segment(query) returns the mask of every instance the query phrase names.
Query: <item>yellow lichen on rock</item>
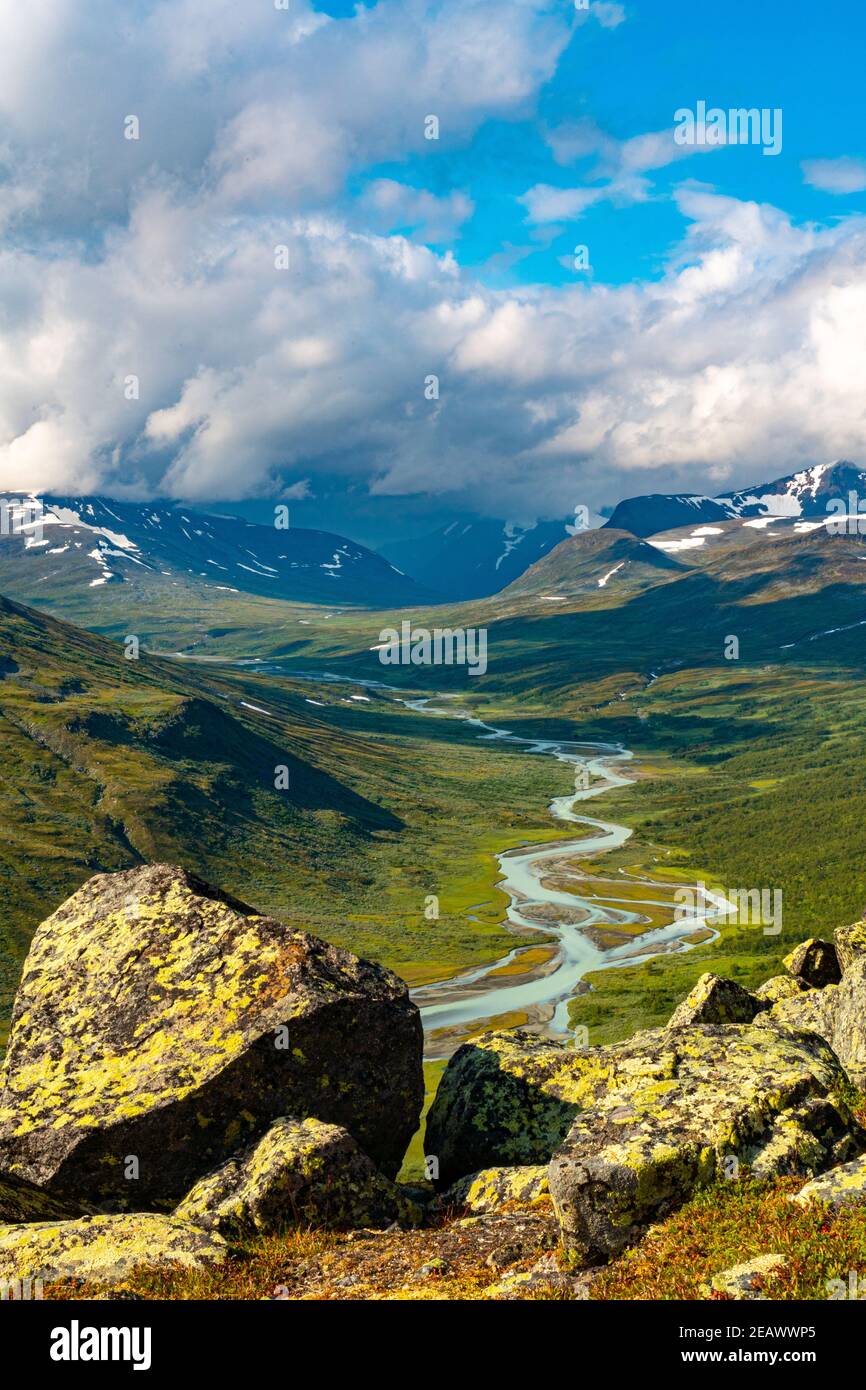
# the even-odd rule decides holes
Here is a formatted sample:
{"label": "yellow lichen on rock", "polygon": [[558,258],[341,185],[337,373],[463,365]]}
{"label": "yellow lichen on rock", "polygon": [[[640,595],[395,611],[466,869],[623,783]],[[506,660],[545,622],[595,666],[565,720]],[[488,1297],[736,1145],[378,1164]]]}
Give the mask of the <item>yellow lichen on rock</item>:
{"label": "yellow lichen on rock", "polygon": [[835,1207],[866,1206],[866,1156],[834,1168],[808,1183],[798,1193],[791,1195],[790,1200],[798,1205],[806,1207],[814,1203],[823,1203]]}
{"label": "yellow lichen on rock", "polygon": [[217,1235],[175,1218],[148,1213],[87,1217],[74,1221],[21,1224],[0,1226],[0,1283],[40,1278],[46,1281],[74,1278],[101,1283],[115,1283],[139,1266],[202,1268],[224,1261],[227,1253],[226,1243]]}
{"label": "yellow lichen on rock", "polygon": [[535,1165],[519,1167],[494,1167],[469,1176],[456,1183],[443,1197],[444,1204],[462,1208],[475,1215],[496,1211],[513,1203],[528,1206],[549,1196],[547,1165]]}
{"label": "yellow lichen on rock", "polygon": [[584,1264],[606,1261],[634,1241],[648,1224],[676,1208],[693,1192],[723,1175],[749,1171],[763,1178],[800,1173],[807,1176],[864,1151],[866,1139],[844,1100],[849,1081],[830,1048],[818,1036],[789,1034],[769,1027],[707,1024],[638,1034],[627,1043],[600,1050],[606,1053],[629,1052],[654,1058],[661,1043],[675,1052],[674,1083],[663,1087],[644,1073],[619,1071],[619,1084],[600,1096],[593,1107],[575,1117],[570,1132],[550,1163],[550,1188],[567,1251],[573,1259]]}
{"label": "yellow lichen on rock", "polygon": [[0,1167],[65,1195],[100,1200],[120,1209],[176,1202],[196,1179],[286,1112],[346,1125],[387,1173],[395,1173],[415,1128],[423,1097],[420,1018],[403,982],[391,973],[247,907],[176,867],[156,865],[90,880],[37,930],[23,971],[0,1083]]}
{"label": "yellow lichen on rock", "polygon": [[292,1224],[331,1229],[386,1227],[396,1223],[413,1226],[421,1220],[421,1210],[392,1182],[379,1173],[346,1130],[314,1119],[300,1120],[281,1118],[256,1142],[197,1183],[173,1212],[176,1218],[202,1225],[236,1239],[277,1232]]}

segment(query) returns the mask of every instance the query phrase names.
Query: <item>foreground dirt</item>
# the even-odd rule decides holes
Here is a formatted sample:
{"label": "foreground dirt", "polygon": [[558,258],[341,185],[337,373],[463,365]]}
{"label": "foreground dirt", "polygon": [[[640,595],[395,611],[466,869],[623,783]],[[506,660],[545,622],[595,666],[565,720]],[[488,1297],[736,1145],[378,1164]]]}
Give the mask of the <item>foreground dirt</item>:
{"label": "foreground dirt", "polygon": [[45,1296],[50,1299],[222,1299],[392,1301],[509,1299],[532,1300],[571,1300],[588,1298],[595,1271],[568,1274],[560,1265],[558,1231],[550,1200],[544,1197],[528,1208],[512,1208],[485,1215],[443,1219],[439,1224],[419,1230],[357,1231],[342,1235],[296,1232],[257,1243],[238,1258],[211,1272],[169,1274],[145,1269],[110,1290],[72,1280],[46,1287]]}

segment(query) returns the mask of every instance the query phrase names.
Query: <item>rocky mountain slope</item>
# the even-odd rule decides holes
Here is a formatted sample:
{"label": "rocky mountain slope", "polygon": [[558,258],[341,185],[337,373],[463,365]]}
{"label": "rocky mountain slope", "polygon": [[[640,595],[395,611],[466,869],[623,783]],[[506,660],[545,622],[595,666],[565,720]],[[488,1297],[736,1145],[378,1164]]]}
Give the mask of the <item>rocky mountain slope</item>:
{"label": "rocky mountain slope", "polygon": [[715,525],[734,519],[741,523],[762,518],[787,518],[793,521],[828,517],[828,504],[835,502],[849,503],[852,494],[866,504],[866,472],[846,460],[830,464],[818,465],[770,482],[729,494],[712,497],[695,494],[655,494],[630,498],[618,503],[606,524],[612,529],[625,530],[642,538],[681,528]]}
{"label": "rocky mountain slope", "polygon": [[670,550],[693,549],[703,536],[709,539],[720,526],[762,528],[770,517],[776,527],[796,533],[811,523],[838,514],[838,504],[850,505],[852,497],[862,499],[866,522],[866,472],[852,463],[843,461],[811,467],[772,481],[718,496],[691,494],[662,494],[640,495],[619,501],[607,520],[599,514],[582,512],[579,524],[575,517],[526,526],[487,518],[473,518],[450,524],[426,536],[384,544],[379,548],[385,557],[429,590],[457,602],[501,593],[568,541],[569,536],[581,536],[599,527],[643,538],[674,532],[667,539]]}
{"label": "rocky mountain slope", "polygon": [[[483,517],[462,522],[454,522],[427,536],[384,544],[379,548],[383,555],[425,587],[448,599],[461,600],[487,596],[502,590],[566,538],[575,528],[574,518],[557,521],[540,521],[530,527]],[[591,528],[600,525],[603,518],[593,515],[587,519]]]}
{"label": "rocky mountain slope", "polygon": [[127,598],[122,586],[144,588],[154,602],[165,601],[172,588],[182,584],[215,596],[237,594],[336,606],[385,606],[424,602],[430,595],[380,555],[340,535],[301,528],[260,525],[234,517],[201,512],[173,503],[142,504],[101,497],[46,496],[5,500],[0,535],[0,590],[22,601],[51,606],[52,602],[70,603],[74,597],[91,626],[97,626],[106,591],[113,590],[111,602],[117,604]]}
{"label": "rocky mountain slope", "polygon": [[560,604],[581,595],[603,598],[613,594],[627,596],[684,573],[684,566],[654,546],[629,534],[606,528],[584,532],[559,542],[552,551],[533,565],[498,596],[501,603],[531,600],[541,604]]}

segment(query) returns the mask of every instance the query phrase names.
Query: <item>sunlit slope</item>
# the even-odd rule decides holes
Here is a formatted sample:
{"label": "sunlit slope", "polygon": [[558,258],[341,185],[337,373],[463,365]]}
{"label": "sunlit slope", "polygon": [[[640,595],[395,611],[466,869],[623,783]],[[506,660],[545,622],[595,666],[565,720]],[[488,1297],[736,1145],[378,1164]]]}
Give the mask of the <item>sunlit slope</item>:
{"label": "sunlit slope", "polygon": [[[30,929],[89,874],[146,860],[169,859],[189,865],[207,877],[254,896],[275,866],[290,860],[299,871],[337,831],[358,841],[401,824],[394,814],[350,787],[340,771],[376,757],[359,737],[319,728],[302,696],[286,699],[267,716],[241,704],[243,692],[147,657],[127,661],[121,647],[0,598],[0,808],[4,829],[0,863],[3,897],[4,986],[7,990]],[[288,790],[275,789],[279,768],[287,769]]]}
{"label": "sunlit slope", "polygon": [[[736,660],[746,663],[822,662],[862,667],[866,650],[866,537],[830,536],[824,530],[764,542],[758,532],[702,555],[700,565],[664,555],[650,544],[607,531],[588,533],[566,541],[501,595],[473,603],[395,613],[367,613],[307,623],[298,642],[281,654],[287,669],[323,669],[412,688],[425,687],[489,694],[566,699],[580,683],[604,678],[643,681],[664,671]],[[459,665],[383,665],[375,649],[381,631],[398,624],[399,616],[423,628],[478,627],[487,631],[487,671],[474,677]]]}
{"label": "sunlit slope", "polygon": [[[506,902],[497,889],[496,853],[519,841],[555,836],[547,810],[549,797],[569,790],[569,770],[514,748],[479,743],[468,725],[411,711],[384,692],[287,679],[260,671],[154,658],[126,661],[122,647],[7,601],[0,601],[0,806],[5,832],[0,868],[3,896],[0,1031],[32,929],[91,873],[157,858],[181,863],[260,908],[397,969],[412,981],[428,980],[495,959],[513,943],[500,927]],[[426,915],[429,894],[436,897],[439,915]]]}
{"label": "sunlit slope", "polygon": [[683,566],[653,545],[626,532],[606,529],[581,532],[563,541],[495,597],[502,603],[539,597],[543,602],[554,603],[578,596],[627,595],[665,581],[682,572]]}

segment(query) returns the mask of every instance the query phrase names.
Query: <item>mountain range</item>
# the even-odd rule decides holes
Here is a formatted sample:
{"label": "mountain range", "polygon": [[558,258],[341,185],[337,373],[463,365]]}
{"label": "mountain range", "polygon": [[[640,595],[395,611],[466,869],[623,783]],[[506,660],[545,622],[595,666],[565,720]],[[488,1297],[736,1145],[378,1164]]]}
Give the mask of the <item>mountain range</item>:
{"label": "mountain range", "polygon": [[[394,540],[377,552],[339,534],[306,528],[269,526],[164,501],[146,504],[97,497],[41,496],[41,514],[31,523],[25,495],[4,506],[4,524],[0,530],[0,592],[101,630],[114,631],[130,609],[206,609],[217,615],[245,596],[342,609],[414,608],[432,602],[478,600],[506,590],[547,556],[587,555],[593,549],[576,551],[571,542],[597,530],[635,537],[670,555],[709,550],[740,527],[772,537],[813,529],[862,498],[866,509],[866,472],[847,461],[811,467],[770,482],[727,494],[648,494],[619,501],[608,520],[596,514],[523,526],[487,518],[466,518],[418,538]],[[655,571],[659,563],[644,549],[640,562]],[[633,579],[635,551],[625,569]]]}
{"label": "mountain range", "polygon": [[866,509],[866,473],[851,462],[843,461],[808,468],[767,483],[717,496],[697,494],[641,494],[618,502],[609,518],[587,512],[578,526],[575,518],[540,522],[528,527],[489,519],[469,519],[464,523],[455,522],[415,541],[399,540],[380,548],[384,555],[422,585],[444,597],[459,600],[485,597],[504,590],[545,556],[584,531],[602,528],[643,538],[662,537],[662,547],[671,551],[702,548],[716,532],[696,530],[728,523],[748,524],[759,529],[772,517],[778,529],[788,526],[795,528],[827,517],[830,502],[847,504],[852,493],[863,498]]}
{"label": "mountain range", "polygon": [[22,495],[6,502],[0,547],[0,590],[26,601],[44,602],[44,594],[60,593],[67,600],[73,591],[83,598],[89,591],[117,588],[146,574],[158,589],[180,581],[224,594],[253,594],[269,598],[343,606],[387,606],[421,602],[431,596],[379,554],[345,537],[318,530],[261,525],[234,517],[207,513],[170,503],[140,504],[100,497],[42,495],[37,499]]}

